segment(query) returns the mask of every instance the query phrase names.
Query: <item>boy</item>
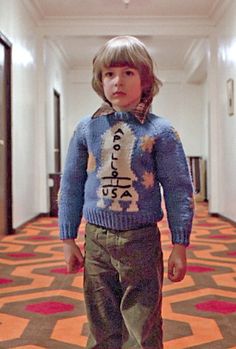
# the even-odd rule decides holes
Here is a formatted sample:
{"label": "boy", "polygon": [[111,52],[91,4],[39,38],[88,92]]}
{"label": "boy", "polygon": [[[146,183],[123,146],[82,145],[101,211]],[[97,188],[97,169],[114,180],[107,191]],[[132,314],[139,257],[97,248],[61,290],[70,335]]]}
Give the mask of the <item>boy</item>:
{"label": "boy", "polygon": [[64,243],[64,252],[69,272],[74,271],[78,263],[83,263],[83,257],[75,240],[82,215],[86,218],[84,289],[87,314],[90,332],[86,349],[159,349],[163,348],[161,307],[163,275],[163,261],[159,230],[156,223],[162,219],[160,184],[163,189],[169,226],[171,231],[173,247],[168,263],[168,277],[172,282],[182,281],[186,272],[186,247],[189,243],[193,214],[192,185],[185,156],[180,139],[175,131],[166,120],[150,113],[149,109],[154,95],[158,92],[161,83],[154,74],[152,60],[144,44],[132,36],[122,36],[111,39],[99,51],[93,61],[93,74],[92,87],[105,102],[92,116],[81,120],[71,140],[61,183],[59,211],[60,236]]}

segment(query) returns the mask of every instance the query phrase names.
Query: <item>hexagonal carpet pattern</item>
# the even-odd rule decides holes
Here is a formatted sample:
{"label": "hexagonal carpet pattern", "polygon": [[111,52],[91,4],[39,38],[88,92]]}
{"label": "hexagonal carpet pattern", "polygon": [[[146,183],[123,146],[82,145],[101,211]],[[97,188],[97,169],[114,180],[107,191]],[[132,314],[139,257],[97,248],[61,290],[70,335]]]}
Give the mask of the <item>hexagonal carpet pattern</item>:
{"label": "hexagonal carpet pattern", "polygon": [[[58,238],[57,218],[51,217],[43,217],[26,224],[13,235],[4,237],[0,242],[0,348],[23,349],[75,349],[85,348],[88,332],[83,293],[83,269],[75,274],[66,274],[61,243]],[[164,326],[164,349],[236,349],[236,225],[222,219],[208,215],[208,208],[206,203],[198,203],[194,220],[191,244],[188,250],[188,272],[184,281],[180,283],[170,283],[165,273],[163,310]],[[162,243],[164,255],[165,267],[171,249],[169,232],[165,218],[159,225],[162,235]],[[83,250],[84,221],[80,226],[79,244]]]}

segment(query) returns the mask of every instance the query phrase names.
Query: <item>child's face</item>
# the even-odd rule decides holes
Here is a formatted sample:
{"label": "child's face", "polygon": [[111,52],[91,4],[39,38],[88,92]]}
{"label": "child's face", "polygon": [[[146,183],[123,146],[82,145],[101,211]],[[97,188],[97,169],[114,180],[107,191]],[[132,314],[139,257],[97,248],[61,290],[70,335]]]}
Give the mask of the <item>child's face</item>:
{"label": "child's face", "polygon": [[132,110],[140,102],[142,91],[141,80],[140,75],[138,70],[134,68],[130,68],[129,66],[113,66],[115,67],[103,68],[102,71],[102,79],[104,94],[108,101],[112,104],[113,108],[117,111],[125,111]]}

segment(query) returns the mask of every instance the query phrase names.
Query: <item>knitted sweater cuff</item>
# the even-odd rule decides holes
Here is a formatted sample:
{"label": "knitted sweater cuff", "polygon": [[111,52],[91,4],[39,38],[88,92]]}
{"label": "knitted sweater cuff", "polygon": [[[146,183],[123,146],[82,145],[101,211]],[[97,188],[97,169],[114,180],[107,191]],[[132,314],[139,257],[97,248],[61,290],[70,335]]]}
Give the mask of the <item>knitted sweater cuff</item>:
{"label": "knitted sweater cuff", "polygon": [[67,223],[69,224],[61,224],[60,227],[60,238],[61,240],[70,239],[76,239],[78,234],[78,225]]}
{"label": "knitted sweater cuff", "polygon": [[189,242],[190,234],[191,232],[189,230],[185,230],[182,228],[174,228],[176,229],[172,229],[171,234],[172,232],[172,243],[175,244],[181,244],[187,247],[189,245],[190,241]]}

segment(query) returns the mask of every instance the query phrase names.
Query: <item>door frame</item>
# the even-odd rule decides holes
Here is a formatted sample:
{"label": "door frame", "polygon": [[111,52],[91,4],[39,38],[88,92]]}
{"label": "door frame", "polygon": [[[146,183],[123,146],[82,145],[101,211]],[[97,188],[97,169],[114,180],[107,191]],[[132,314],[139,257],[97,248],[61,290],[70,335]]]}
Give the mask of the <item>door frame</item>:
{"label": "door frame", "polygon": [[61,171],[61,97],[59,92],[55,89],[53,89],[53,94],[54,112],[53,110],[54,116],[54,172],[56,173],[60,173]]}
{"label": "door frame", "polygon": [[7,158],[6,165],[6,194],[7,198],[6,207],[7,215],[6,219],[7,229],[7,235],[14,233],[12,218],[12,201],[13,203],[12,196],[12,117],[11,98],[12,100],[11,91],[11,81],[12,59],[12,45],[8,39],[6,38],[4,34],[0,32],[0,43],[4,46],[5,56],[5,73],[6,87],[5,85],[6,91],[6,113],[5,117],[6,117],[5,123],[6,127],[6,160]]}

